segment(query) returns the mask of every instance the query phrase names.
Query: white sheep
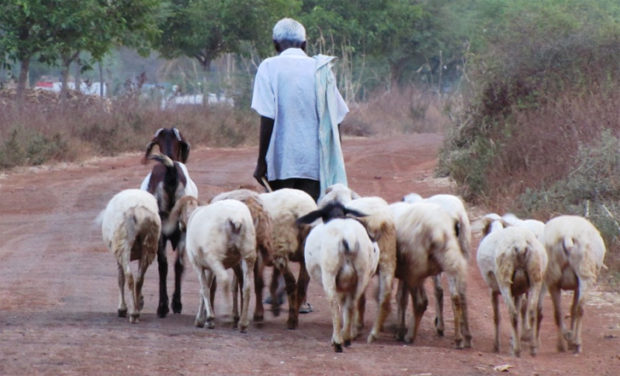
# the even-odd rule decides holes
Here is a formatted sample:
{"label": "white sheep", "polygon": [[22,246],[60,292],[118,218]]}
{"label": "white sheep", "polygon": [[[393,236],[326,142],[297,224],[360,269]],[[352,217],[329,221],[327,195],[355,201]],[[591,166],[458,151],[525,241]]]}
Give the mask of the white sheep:
{"label": "white sheep", "polygon": [[[384,199],[375,196],[369,197],[362,197],[343,184],[336,184],[327,188],[325,195],[318,202],[318,207],[323,207],[330,202],[338,202],[366,215],[358,219],[363,224],[370,235],[378,244],[380,251],[380,256],[377,271],[379,279],[379,309],[372,328],[367,339],[368,344],[377,339],[390,310],[392,284],[396,267],[396,231],[393,218],[388,204]],[[355,319],[355,323],[359,330],[363,326],[365,306],[365,296],[362,295]]]}
{"label": "white sheep", "polygon": [[[262,292],[264,285],[263,273],[265,266],[273,266],[272,258],[273,254],[272,239],[272,221],[270,216],[263,204],[258,192],[247,189],[239,189],[231,191],[224,192],[212,197],[211,202],[215,202],[225,199],[236,199],[246,204],[251,212],[255,229],[256,236],[257,258],[254,269],[254,281],[256,300],[256,305],[253,320],[260,323],[264,318],[264,310],[262,298]],[[236,291],[237,293],[237,284],[235,279],[233,283],[235,292],[233,303],[237,305]],[[272,297],[276,294],[275,290],[276,286],[273,286]]]}
{"label": "white sheep", "polygon": [[541,221],[534,219],[521,219],[512,213],[505,213],[501,218],[502,222],[504,226],[518,226],[526,228],[533,232],[537,238],[540,242],[544,242],[544,231],[545,223]]}
{"label": "white sheep", "polygon": [[[245,332],[249,324],[248,311],[250,292],[250,278],[256,259],[256,239],[254,227],[251,215],[247,206],[238,200],[222,200],[203,206],[198,206],[189,217],[186,230],[186,250],[188,258],[198,275],[201,287],[199,308],[195,321],[195,326],[202,327],[206,324],[208,328],[214,328],[214,312],[210,297],[211,287],[215,277],[225,293],[229,291],[229,281],[226,269],[233,268],[242,284],[242,300],[239,327],[241,332]],[[233,310],[233,315],[236,319],[237,314]],[[188,199],[188,203],[196,202]]]}
{"label": "white sheep", "polygon": [[[272,192],[259,194],[263,204],[272,221],[272,239],[274,271],[272,281],[272,295],[273,299],[272,308],[274,315],[279,315],[279,303],[275,295],[275,288],[279,274],[283,275],[285,281],[288,298],[289,312],[287,323],[288,329],[295,329],[298,325],[299,306],[304,301],[309,280],[309,276],[304,263],[304,252],[303,248],[305,239],[310,229],[309,225],[295,223],[298,218],[317,209],[317,205],[311,196],[305,192],[297,189],[284,188]],[[299,273],[297,281],[288,265],[289,261],[299,262]]]}
{"label": "white sheep", "polygon": [[[398,306],[399,326],[397,336],[407,342],[413,342],[417,334],[420,321],[428,303],[423,286],[424,280],[428,277],[443,272],[447,275],[452,299],[452,305],[454,314],[455,342],[457,348],[471,347],[471,338],[467,315],[466,287],[467,271],[467,261],[460,248],[452,224],[452,219],[439,205],[430,203],[422,203],[412,204],[404,202],[398,202],[390,205],[397,231],[397,259],[396,276],[399,280],[399,302]],[[405,336],[405,312],[407,305],[407,292],[411,293],[413,300],[413,318],[407,334]]]}
{"label": "white sheep", "polygon": [[336,352],[342,352],[342,345],[349,346],[356,335],[355,328],[353,324],[354,314],[358,307],[359,300],[376,270],[379,257],[379,250],[376,242],[371,241],[367,232],[363,225],[355,219],[343,217],[349,214],[358,216],[363,214],[343,207],[340,203],[336,202],[328,205],[299,219],[300,222],[311,223],[319,217],[323,217],[323,222],[316,225],[310,232],[306,239],[304,255],[307,268],[312,277],[322,285],[331,307],[333,330],[331,341]]}
{"label": "white sheep", "polygon": [[[570,346],[577,353],[581,351],[582,342],[581,337],[582,320],[584,311],[584,302],[588,293],[595,283],[603,263],[606,250],[605,245],[596,227],[583,217],[564,215],[549,220],[545,225],[544,232],[544,243],[549,260],[545,276],[545,283],[550,293],[553,302],[555,322],[558,328],[558,336],[557,345],[558,351],[566,351],[566,340]],[[571,310],[571,323],[570,330],[564,329],[561,305],[561,290],[573,290],[574,294]],[[539,304],[542,305],[542,296]]]}
{"label": "white sheep", "polygon": [[[132,323],[137,322],[144,303],[144,299],[141,291],[146,271],[156,256],[161,227],[161,223],[155,198],[150,194],[144,191],[136,189],[127,189],[116,194],[109,202],[101,215],[101,225],[103,241],[109,250],[115,255],[118,266],[119,303],[118,312],[119,317],[124,317],[128,314],[124,296],[124,287],[126,278],[133,298],[129,318]],[[135,282],[130,266],[130,261],[138,260],[138,272]]]}
{"label": "white sheep", "polygon": [[[411,193],[403,196],[403,201],[411,203],[425,202],[438,204],[450,215],[454,222],[454,230],[457,237],[461,251],[466,258],[469,258],[471,246],[471,227],[467,211],[461,198],[455,195],[447,194],[438,194],[425,198],[415,193]],[[445,327],[443,315],[443,290],[441,282],[441,273],[432,277],[434,289],[436,310],[435,327],[438,335],[443,336]]]}
{"label": "white sheep", "polygon": [[[539,345],[539,324],[542,317],[537,306],[543,285],[543,278],[547,263],[547,255],[543,245],[537,238],[534,233],[524,226],[515,225],[504,228],[501,221],[496,217],[489,216],[482,218],[487,235],[481,240],[477,253],[477,264],[483,278],[491,290],[495,330],[494,351],[498,353],[500,349],[499,330],[500,319],[498,301],[501,293],[509,312],[512,332],[512,351],[515,356],[520,356],[521,348],[520,344],[521,340],[530,340],[530,354],[535,355]],[[519,314],[521,310],[521,323],[519,326]]]}

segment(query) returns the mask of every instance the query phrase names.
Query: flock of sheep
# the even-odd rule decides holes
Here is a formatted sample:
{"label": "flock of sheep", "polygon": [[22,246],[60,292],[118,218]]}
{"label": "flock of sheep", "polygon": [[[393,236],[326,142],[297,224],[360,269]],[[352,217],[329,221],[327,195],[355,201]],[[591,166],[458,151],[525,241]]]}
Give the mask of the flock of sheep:
{"label": "flock of sheep", "polygon": [[[184,254],[196,272],[200,282],[200,304],[195,320],[195,326],[214,328],[213,302],[217,283],[225,293],[232,292],[234,325],[244,332],[249,325],[249,306],[252,280],[256,297],[253,321],[264,320],[262,292],[264,286],[263,273],[265,267],[273,267],[270,289],[273,314],[279,314],[280,303],[276,297],[279,275],[284,278],[289,310],[287,324],[289,329],[297,328],[299,310],[311,278],[321,284],[331,307],[333,329],[331,344],[338,353],[356,338],[364,323],[365,291],[372,277],[378,276],[378,311],[366,342],[371,343],[377,338],[390,311],[392,286],[397,279],[397,339],[414,342],[428,299],[423,284],[427,277],[433,277],[436,308],[435,329],[440,336],[444,333],[442,275],[447,276],[454,318],[456,348],[472,347],[472,337],[469,327],[466,287],[472,228],[464,204],[457,196],[442,194],[426,198],[413,194],[405,196],[402,201],[390,204],[380,197],[362,197],[344,185],[333,185],[318,202],[301,190],[285,189],[264,193],[243,189],[222,193],[205,204],[198,201],[198,191],[184,164],[189,154],[189,145],[178,130],[161,128],[147,147],[144,157],[158,161],[139,189],[124,190],[114,196],[101,214],[103,241],[117,259],[119,291],[118,316],[125,317],[128,311],[124,295],[125,280],[133,297],[129,302],[129,321],[137,322],[144,302],[141,290],[146,270],[157,256],[159,266],[160,296],[157,313],[161,318],[168,314],[166,245],[169,240],[177,254],[175,265],[175,287],[171,306],[174,313],[181,312],[181,282]],[[585,219],[577,216],[559,216],[545,223],[534,220],[522,220],[512,215],[487,214],[479,221],[484,234],[476,254],[478,267],[491,292],[495,329],[494,351],[499,352],[499,298],[501,294],[508,309],[512,331],[512,353],[519,357],[522,341],[529,344],[532,356],[537,353],[544,292],[549,291],[553,302],[555,322],[558,328],[558,351],[565,351],[567,345],[576,352],[581,351],[581,325],[585,297],[603,265],[605,246],[596,228]],[[570,328],[564,328],[560,302],[560,290],[574,290]],[[409,326],[404,323],[409,295],[413,302],[413,314]],[[135,259],[140,263],[135,280],[129,265]],[[300,263],[297,279],[289,266],[290,261]],[[231,281],[225,270],[230,268],[235,272]],[[161,153],[150,155],[156,144]]]}

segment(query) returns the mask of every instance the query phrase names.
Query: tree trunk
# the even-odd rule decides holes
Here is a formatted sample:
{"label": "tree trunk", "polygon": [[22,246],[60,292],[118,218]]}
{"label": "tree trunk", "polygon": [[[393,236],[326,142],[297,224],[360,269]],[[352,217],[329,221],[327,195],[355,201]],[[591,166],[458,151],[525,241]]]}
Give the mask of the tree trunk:
{"label": "tree trunk", "polygon": [[27,84],[28,76],[29,71],[30,57],[26,57],[21,60],[20,63],[21,64],[16,93],[16,100],[18,108],[21,110],[23,105],[24,99],[24,92]]}

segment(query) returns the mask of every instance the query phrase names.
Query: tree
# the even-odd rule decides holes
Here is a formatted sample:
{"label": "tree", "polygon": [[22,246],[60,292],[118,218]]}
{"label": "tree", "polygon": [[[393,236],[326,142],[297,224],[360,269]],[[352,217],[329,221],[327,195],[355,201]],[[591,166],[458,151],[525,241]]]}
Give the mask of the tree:
{"label": "tree", "polygon": [[21,105],[28,75],[30,62],[34,55],[44,52],[49,46],[50,35],[45,27],[46,16],[53,7],[50,1],[39,0],[13,0],[0,3],[0,56],[5,56],[9,62],[19,62],[20,68],[17,90],[17,104]]}
{"label": "tree", "polygon": [[162,33],[158,43],[158,49],[164,57],[171,58],[185,55],[197,59],[205,71],[209,70],[211,63],[220,55],[226,53],[241,53],[246,41],[264,53],[271,42],[271,30],[276,20],[286,15],[294,15],[300,7],[299,1],[275,0],[173,0],[168,3],[160,26]]}
{"label": "tree", "polygon": [[20,62],[20,71],[17,90],[18,104],[21,104],[31,59],[36,56],[42,61],[52,64],[60,64],[64,67],[63,76],[63,88],[66,88],[66,81],[69,67],[78,57],[81,51],[89,52],[94,60],[99,60],[114,44],[124,44],[134,46],[143,51],[147,49],[157,32],[155,15],[161,0],[13,0],[0,3],[0,56],[6,56],[10,62]]}

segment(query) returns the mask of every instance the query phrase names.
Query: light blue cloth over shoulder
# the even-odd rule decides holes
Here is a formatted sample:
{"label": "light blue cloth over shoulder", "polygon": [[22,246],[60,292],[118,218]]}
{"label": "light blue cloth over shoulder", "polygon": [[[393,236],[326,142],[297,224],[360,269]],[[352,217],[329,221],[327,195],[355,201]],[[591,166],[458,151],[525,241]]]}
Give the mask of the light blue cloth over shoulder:
{"label": "light blue cloth over shoulder", "polygon": [[320,169],[320,196],[323,196],[327,187],[337,183],[348,185],[342,149],[339,136],[338,125],[348,110],[341,97],[336,86],[336,80],[332,71],[332,62],[336,57],[323,55],[317,55],[313,57],[316,61],[317,65],[315,76],[317,100],[317,109],[319,121]]}

